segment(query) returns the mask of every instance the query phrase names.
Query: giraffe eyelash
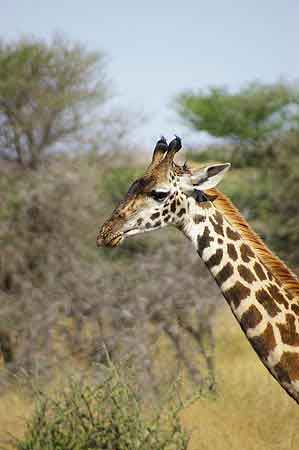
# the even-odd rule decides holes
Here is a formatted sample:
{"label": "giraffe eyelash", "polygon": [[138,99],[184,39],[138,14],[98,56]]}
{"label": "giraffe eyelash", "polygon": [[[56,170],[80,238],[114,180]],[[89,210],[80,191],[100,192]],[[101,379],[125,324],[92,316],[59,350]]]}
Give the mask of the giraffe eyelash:
{"label": "giraffe eyelash", "polygon": [[152,190],[149,195],[155,200],[159,202],[163,201],[168,195],[169,195],[170,191],[158,191]]}

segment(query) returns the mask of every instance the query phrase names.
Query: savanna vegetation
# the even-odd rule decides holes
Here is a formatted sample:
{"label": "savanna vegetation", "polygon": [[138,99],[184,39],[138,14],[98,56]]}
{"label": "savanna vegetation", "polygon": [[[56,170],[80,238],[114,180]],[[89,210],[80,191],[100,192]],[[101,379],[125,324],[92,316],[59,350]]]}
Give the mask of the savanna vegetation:
{"label": "savanna vegetation", "polygon": [[[0,135],[8,136],[12,145],[19,140],[25,146],[20,156],[16,148],[1,140],[0,181],[0,430],[1,448],[25,450],[72,449],[166,450],[297,449],[299,445],[297,430],[299,415],[297,406],[268,374],[248,344],[205,268],[192,248],[175,229],[169,229],[129,240],[116,250],[97,249],[95,243],[98,228],[133,181],[144,169],[146,157],[141,153],[128,152],[126,144],[118,142],[117,151],[106,150],[110,130],[120,129],[122,124],[114,118],[102,118],[102,132],[85,141],[93,143],[83,151],[58,153],[48,144],[37,151],[28,136],[33,135],[37,146],[46,129],[44,120],[57,113],[56,105],[61,104],[62,109],[53,123],[61,126],[74,120],[74,133],[62,134],[53,147],[77,136],[77,125],[88,121],[84,111],[89,103],[89,94],[100,87],[98,106],[109,94],[104,66],[89,85],[89,75],[102,59],[69,42],[54,40],[50,46],[33,40],[1,45],[0,57],[4,59],[0,75],[6,83],[9,67],[18,67],[10,98],[7,90],[0,91],[0,98],[15,108],[22,99],[19,121],[10,123],[4,114],[0,123]],[[236,142],[230,133],[208,132],[226,138],[223,145],[200,152],[190,151],[188,157],[196,164],[212,160],[232,160],[236,167],[221,186],[268,243],[295,269],[299,266],[298,202],[299,135],[295,113],[295,88],[279,83],[275,86],[251,85],[240,94],[232,123],[239,117],[245,128]],[[63,92],[51,78],[48,97],[40,94],[47,78],[41,78],[39,68],[45,67],[46,73],[64,54],[68,54],[63,73],[76,82],[79,67],[87,60],[84,86],[87,90],[81,104],[76,95],[83,93],[76,83],[68,85]],[[224,90],[210,92],[216,112],[222,95],[224,116],[230,95]],[[31,84],[23,77],[37,67]],[[262,134],[252,137],[250,125]],[[221,121],[209,111],[211,123]],[[246,101],[253,115],[246,114]],[[285,119],[291,106],[290,123]],[[179,113],[188,118],[187,110]]]}
{"label": "savanna vegetation", "polygon": [[220,138],[229,138],[234,141],[242,143],[251,142],[257,142],[262,139],[266,139],[284,130],[286,126],[298,128],[298,109],[299,103],[298,86],[284,82],[280,82],[270,85],[253,82],[233,93],[224,87],[212,87],[208,91],[190,92],[184,92],[177,97],[176,104],[179,114],[195,129],[207,131],[210,135]]}
{"label": "savanna vegetation", "polygon": [[190,433],[183,431],[179,418],[179,413],[183,406],[179,398],[175,397],[176,389],[170,389],[156,412],[146,413],[143,408],[140,398],[136,391],[130,384],[135,380],[127,375],[131,374],[127,369],[123,375],[109,362],[105,375],[101,370],[103,380],[92,383],[72,378],[66,389],[51,398],[42,393],[37,394],[37,405],[34,416],[28,424],[24,438],[15,441],[17,450],[27,450],[31,449],[40,450],[55,449],[72,450],[76,448],[84,450],[97,449],[122,449],[175,450],[186,450]]}
{"label": "savanna vegetation", "polygon": [[108,89],[103,54],[86,50],[80,43],[72,42],[58,35],[49,43],[33,38],[22,39],[15,42],[0,42],[0,152],[2,157],[15,158],[20,165],[36,168],[46,153],[66,143],[70,146],[71,140],[78,139],[86,127],[91,124],[93,110],[107,100]]}

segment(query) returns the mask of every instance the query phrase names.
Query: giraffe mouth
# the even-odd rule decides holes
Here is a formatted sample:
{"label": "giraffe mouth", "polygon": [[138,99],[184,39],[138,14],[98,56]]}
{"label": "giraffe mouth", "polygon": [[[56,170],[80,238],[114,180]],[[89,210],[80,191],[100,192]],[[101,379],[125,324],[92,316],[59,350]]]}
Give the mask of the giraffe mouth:
{"label": "giraffe mouth", "polygon": [[98,237],[97,244],[98,246],[102,247],[106,247],[113,248],[119,246],[123,241],[126,237],[132,236],[138,233],[138,229],[136,228],[132,228],[125,231],[116,233],[111,237],[108,240],[104,238],[105,239],[99,239]]}
{"label": "giraffe mouth", "polygon": [[100,233],[97,238],[97,246],[100,247],[107,247],[111,248],[116,247],[120,244],[123,239],[123,233],[121,232],[109,236],[105,235],[104,236]]}
{"label": "giraffe mouth", "polygon": [[105,245],[107,247],[113,248],[116,247],[120,245],[124,238],[123,233],[118,233],[118,234],[112,237]]}
{"label": "giraffe mouth", "polygon": [[125,231],[124,231],[123,235],[124,233],[125,237],[133,236],[139,233],[141,231],[137,228],[132,228],[130,229],[129,229]]}

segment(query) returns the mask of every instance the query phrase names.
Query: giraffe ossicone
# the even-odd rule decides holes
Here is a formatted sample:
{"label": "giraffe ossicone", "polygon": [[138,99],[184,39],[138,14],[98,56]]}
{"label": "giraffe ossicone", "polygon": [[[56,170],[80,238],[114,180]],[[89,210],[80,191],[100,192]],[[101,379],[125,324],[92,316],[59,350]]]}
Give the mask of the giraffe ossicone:
{"label": "giraffe ossicone", "polygon": [[181,148],[181,140],[178,136],[168,144],[162,136],[156,145],[151,162],[144,175],[133,183],[124,198],[101,228],[97,238],[97,246],[116,247],[125,239],[134,235],[159,229],[171,225],[180,229],[193,244],[214,278],[249,341],[263,363],[288,394],[299,403],[299,280],[262,242],[228,198],[215,188],[225,175],[230,167],[229,163],[214,164],[193,170],[186,165],[180,166],[174,162],[174,156]]}

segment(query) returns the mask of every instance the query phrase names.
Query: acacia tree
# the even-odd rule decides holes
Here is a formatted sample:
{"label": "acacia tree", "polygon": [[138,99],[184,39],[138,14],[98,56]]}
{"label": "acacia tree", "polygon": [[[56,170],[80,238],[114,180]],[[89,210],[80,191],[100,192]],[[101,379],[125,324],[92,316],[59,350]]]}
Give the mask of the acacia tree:
{"label": "acacia tree", "polygon": [[256,143],[286,128],[299,128],[298,108],[299,104],[299,91],[296,85],[280,82],[268,85],[255,82],[249,84],[235,93],[229,92],[226,88],[218,87],[213,87],[206,91],[200,90],[181,93],[176,99],[175,106],[177,111],[187,124],[195,130],[208,132],[210,135],[221,138],[229,138],[232,142],[240,144]]}
{"label": "acacia tree", "polygon": [[0,42],[0,150],[2,155],[15,156],[20,164],[36,168],[46,151],[56,146],[69,138],[75,137],[89,121],[91,112],[106,100],[108,88],[105,74],[104,59],[102,53],[87,51],[82,44],[71,42],[60,36],[57,36],[49,43],[33,38],[20,40],[8,43]]}

